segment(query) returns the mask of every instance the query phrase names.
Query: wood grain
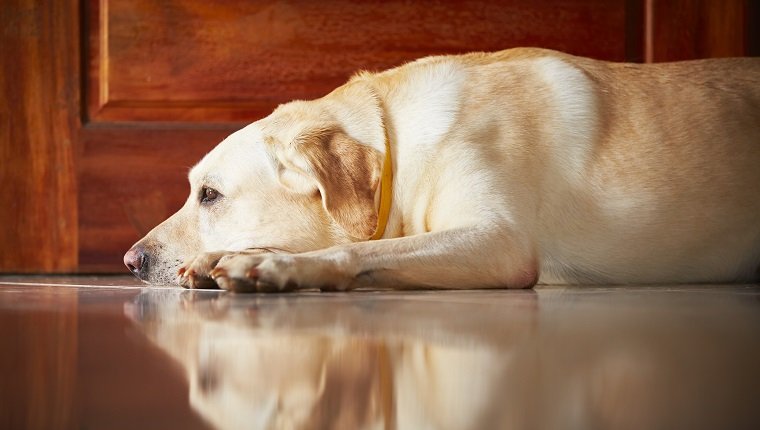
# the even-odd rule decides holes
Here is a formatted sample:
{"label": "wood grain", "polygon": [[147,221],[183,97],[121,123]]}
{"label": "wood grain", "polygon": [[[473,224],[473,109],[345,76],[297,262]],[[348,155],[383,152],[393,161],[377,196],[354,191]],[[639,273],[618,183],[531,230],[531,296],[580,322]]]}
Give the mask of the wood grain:
{"label": "wood grain", "polygon": [[80,243],[79,254],[80,270],[86,272],[123,271],[122,256],[129,247],[152,228],[180,208],[189,194],[187,172],[205,153],[238,127],[235,123],[221,127],[199,126],[158,126],[86,127],[82,135],[82,155],[79,163],[80,197],[79,201]]}
{"label": "wood grain", "polygon": [[106,0],[89,2],[88,117],[94,121],[245,121],[263,117],[279,103],[298,98],[316,98],[328,93],[360,69],[381,70],[427,55],[485,50],[492,51],[518,46],[540,46],[598,58],[614,60],[626,60],[626,9],[631,0],[557,0],[537,2],[530,0],[489,1],[477,0],[451,1],[358,1],[346,0],[312,1],[237,0],[215,3],[204,0]]}
{"label": "wood grain", "polygon": [[0,209],[0,271],[30,272],[72,271],[77,269],[77,190],[74,164],[79,118],[79,36],[78,3],[72,0],[42,2],[31,0],[6,0],[0,9],[0,122],[0,196],[4,197]]}
{"label": "wood grain", "polygon": [[698,0],[649,0],[651,33],[650,49],[647,55],[647,62],[675,61],[702,58],[733,57],[747,55],[749,29],[760,24],[757,22],[751,23],[747,11],[747,0],[724,0],[720,1]]}

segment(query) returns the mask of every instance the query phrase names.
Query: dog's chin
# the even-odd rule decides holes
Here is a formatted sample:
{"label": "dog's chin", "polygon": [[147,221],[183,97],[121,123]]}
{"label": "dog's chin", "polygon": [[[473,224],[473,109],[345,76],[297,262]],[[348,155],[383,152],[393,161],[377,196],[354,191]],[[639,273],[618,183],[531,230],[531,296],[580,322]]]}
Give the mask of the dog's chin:
{"label": "dog's chin", "polygon": [[157,270],[153,270],[141,276],[135,275],[140,281],[154,287],[180,287],[177,274],[178,266],[177,267],[162,269],[164,268],[158,268]]}
{"label": "dog's chin", "polygon": [[170,277],[165,277],[163,276],[151,279],[147,281],[142,281],[145,283],[155,287],[165,287],[176,288],[181,287],[177,279],[177,275]]}

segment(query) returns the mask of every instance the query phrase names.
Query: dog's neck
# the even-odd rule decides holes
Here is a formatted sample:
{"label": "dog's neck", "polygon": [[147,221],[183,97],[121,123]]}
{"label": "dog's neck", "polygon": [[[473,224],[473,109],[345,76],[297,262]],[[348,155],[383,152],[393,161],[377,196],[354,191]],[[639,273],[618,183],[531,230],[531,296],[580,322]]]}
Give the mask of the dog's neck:
{"label": "dog's neck", "polygon": [[370,240],[377,240],[383,237],[389,217],[392,200],[392,191],[393,173],[390,140],[386,129],[385,134],[385,156],[383,165],[380,188],[380,201],[378,215],[378,223],[376,231],[370,238]]}

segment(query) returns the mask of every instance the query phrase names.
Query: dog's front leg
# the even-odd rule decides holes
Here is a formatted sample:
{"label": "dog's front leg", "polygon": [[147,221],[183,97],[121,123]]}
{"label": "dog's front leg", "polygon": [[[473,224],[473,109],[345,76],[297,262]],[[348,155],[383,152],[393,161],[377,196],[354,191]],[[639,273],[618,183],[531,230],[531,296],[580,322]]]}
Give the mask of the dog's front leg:
{"label": "dog's front leg", "polygon": [[182,287],[192,289],[212,289],[219,288],[215,280],[211,278],[211,273],[223,257],[234,254],[237,255],[260,255],[265,252],[263,249],[258,248],[235,252],[225,251],[215,251],[198,254],[187,260],[181,265],[178,274],[177,281]]}
{"label": "dog's front leg", "polygon": [[537,280],[538,268],[531,243],[507,230],[477,227],[469,227],[429,233],[415,236],[342,245],[322,250],[293,255],[236,253],[222,257],[210,274],[221,288],[234,291],[285,291],[297,289],[319,288],[325,290],[347,290],[359,287],[371,287],[404,289],[419,288],[461,289],[472,288],[523,288],[533,286]]}

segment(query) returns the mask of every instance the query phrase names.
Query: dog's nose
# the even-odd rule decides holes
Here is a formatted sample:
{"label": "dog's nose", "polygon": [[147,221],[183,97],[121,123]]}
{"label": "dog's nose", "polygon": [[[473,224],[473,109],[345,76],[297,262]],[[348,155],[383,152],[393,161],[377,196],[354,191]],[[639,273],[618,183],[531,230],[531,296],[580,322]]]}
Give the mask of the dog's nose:
{"label": "dog's nose", "polygon": [[149,260],[148,255],[141,246],[133,246],[124,256],[123,262],[131,272],[140,279],[144,279],[144,277],[147,272]]}

